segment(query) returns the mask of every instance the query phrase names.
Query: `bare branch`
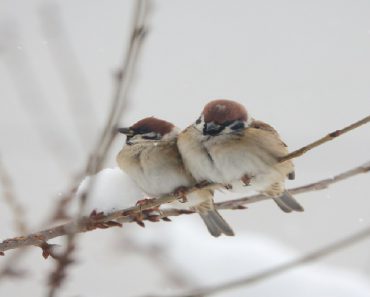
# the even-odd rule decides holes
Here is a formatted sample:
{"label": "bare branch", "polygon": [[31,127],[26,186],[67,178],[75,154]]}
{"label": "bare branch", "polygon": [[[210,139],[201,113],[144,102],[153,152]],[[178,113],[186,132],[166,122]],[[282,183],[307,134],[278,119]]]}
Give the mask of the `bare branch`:
{"label": "bare branch", "polygon": [[[68,239],[66,248],[64,253],[58,257],[53,256],[57,261],[56,269],[50,274],[49,280],[49,284],[50,290],[49,288],[48,296],[50,297],[54,296],[57,291],[61,286],[65,278],[67,266],[73,263],[74,261],[72,257],[72,254],[75,248],[75,244],[73,240],[69,240]],[[40,246],[42,249],[44,258],[47,258],[50,254],[51,253],[47,250],[43,249],[43,244],[45,244],[45,240],[41,246]]]}
{"label": "bare branch", "polygon": [[[24,209],[16,195],[11,177],[2,161],[1,156],[0,157],[0,183],[2,187],[3,191],[3,196],[6,203],[9,207],[13,214],[13,217],[15,229],[19,234],[27,234],[28,230],[25,220],[25,213]],[[25,273],[24,271],[15,268],[15,262],[22,258],[23,253],[21,251],[23,250],[18,250],[10,256],[5,263],[1,264],[0,275],[0,281],[5,277],[22,277]]]}
{"label": "bare branch", "polygon": [[200,288],[184,294],[175,295],[171,293],[171,297],[194,297],[207,296],[245,286],[251,285],[265,280],[274,276],[279,275],[287,271],[308,263],[342,250],[351,246],[370,237],[370,225],[368,227],[362,230],[319,249],[318,249],[299,258],[295,259],[253,275],[226,283],[206,288]]}
{"label": "bare branch", "polygon": [[[370,169],[370,161],[360,166],[349,170],[335,176],[331,178],[324,179],[307,185],[289,189],[289,192],[294,195],[308,192],[322,190],[327,188],[331,185],[361,173],[367,173]],[[262,195],[254,195],[250,196],[241,198],[234,200],[217,203],[217,208],[222,209],[233,209],[243,205],[252,203],[264,200],[270,199],[269,197]]]}
{"label": "bare branch", "polygon": [[27,234],[27,229],[25,221],[25,213],[24,209],[16,196],[12,180],[5,166],[2,161],[1,156],[0,157],[0,183],[2,187],[2,191],[4,199],[6,203],[9,207],[13,214],[14,225],[17,233],[23,234]]}
{"label": "bare branch", "polygon": [[370,115],[354,123],[339,130],[334,131],[323,137],[299,149],[294,151],[283,157],[278,161],[282,162],[287,161],[287,160],[298,157],[304,154],[308,151],[312,149],[336,138],[350,131],[368,123],[370,120]]}
{"label": "bare branch", "polygon": [[61,13],[60,8],[56,3],[47,2],[42,4],[39,10],[39,15],[41,22],[41,27],[47,42],[47,48],[49,51],[53,62],[62,82],[68,98],[70,111],[76,127],[81,144],[85,150],[91,146],[93,139],[92,131],[95,131],[97,127],[97,122],[92,103],[87,81],[85,76],[81,68],[78,60],[64,26]]}
{"label": "bare branch", "polygon": [[[127,96],[132,83],[135,68],[143,41],[144,33],[146,30],[146,21],[148,5],[148,0],[136,0],[135,11],[133,24],[130,38],[129,47],[118,76],[117,75],[116,88],[111,107],[111,111],[106,123],[105,127],[99,138],[85,169],[85,176],[97,173],[102,167],[110,148],[117,133],[116,130],[118,123],[124,111],[127,104]],[[84,207],[95,182],[95,178],[91,178],[85,191],[79,197],[79,208],[76,223],[69,224],[67,230],[62,227],[59,231],[67,232],[67,242],[65,251],[57,257],[57,266],[55,270],[51,275],[49,282],[50,284],[49,297],[54,296],[64,279],[66,267],[73,262],[72,256],[75,246],[75,238],[78,233],[86,231],[92,228],[107,228],[113,226],[121,225],[121,224],[110,220],[103,222],[93,222],[93,226],[89,221],[86,225],[81,217]],[[29,238],[32,245],[43,246],[47,240],[45,238],[46,234],[37,234],[36,239]],[[49,232],[53,233],[53,231],[49,229]],[[76,189],[76,186],[71,187]]]}
{"label": "bare branch", "polygon": [[[141,222],[145,220],[156,222],[161,220],[168,220],[168,217],[194,213],[193,211],[174,209],[157,210],[159,205],[179,199],[177,197],[169,195],[158,199],[151,199],[139,205],[110,213],[106,215],[101,213],[92,215],[88,217],[84,217],[74,221],[25,236],[8,239],[0,243],[0,252],[4,252],[8,250],[28,246],[40,246],[45,242],[56,237],[67,235],[75,232],[80,233],[89,231],[100,228],[107,228],[121,225],[117,223],[118,219],[120,223]],[[361,173],[365,173],[370,171],[370,162],[338,175],[332,179],[325,179],[312,184],[299,187],[291,190],[294,194],[299,194],[311,191],[326,189],[331,184],[347,179]],[[245,204],[258,202],[269,198],[255,196],[251,196],[252,199],[244,198],[215,204],[218,209],[242,209]],[[188,190],[187,193],[198,190],[200,187],[195,187]],[[206,185],[204,188],[211,187]]]}
{"label": "bare branch", "polygon": [[176,263],[168,258],[166,254],[166,245],[150,244],[141,244],[137,242],[132,238],[126,237],[123,242],[124,253],[127,253],[127,251],[135,253],[139,256],[145,257],[148,261],[152,263],[171,285],[180,288],[186,288],[190,285],[194,285],[195,281],[191,276],[187,274],[182,271],[181,267]]}
{"label": "bare branch", "polygon": [[[147,16],[149,8],[149,0],[139,0],[135,2],[135,9],[133,22],[128,49],[125,52],[125,57],[120,68],[119,67],[118,73],[115,77],[115,87],[110,112],[102,132],[99,136],[95,146],[87,163],[84,172],[77,176],[73,184],[68,192],[73,193],[78,187],[84,177],[95,174],[101,170],[112,143],[117,134],[116,129],[127,105],[127,99],[133,78],[140,51],[142,47],[145,35],[148,30],[147,20]],[[85,193],[81,194],[81,211],[89,194],[95,179],[91,178]]]}
{"label": "bare branch", "polygon": [[51,107],[50,102],[45,96],[43,92],[37,75],[27,54],[27,49],[21,46],[21,38],[16,23],[5,23],[0,26],[2,30],[0,33],[0,47],[4,48],[1,53],[1,57],[8,71],[10,77],[14,83],[15,90],[18,94],[18,99],[34,124],[45,146],[54,158],[57,164],[63,173],[69,174],[70,170],[68,166],[71,160],[71,156],[75,156],[76,150],[68,133],[64,132],[60,118]]}
{"label": "bare branch", "polygon": [[100,170],[106,155],[116,135],[116,129],[122,115],[127,105],[127,96],[132,83],[134,71],[137,63],[138,58],[143,42],[145,36],[148,30],[146,22],[149,6],[149,0],[140,0],[135,2],[136,6],[135,7],[134,20],[131,33],[129,45],[122,64],[115,77],[116,81],[114,94],[110,112],[103,132],[98,140],[96,149],[94,151],[94,160],[92,160],[87,168],[87,174],[90,175],[95,174]]}
{"label": "bare branch", "polygon": [[0,271],[0,282],[6,278],[19,278],[25,276],[27,272],[25,269],[18,268],[16,263],[22,260],[26,253],[24,253],[25,249],[17,249],[10,255],[6,257],[7,258],[2,261],[2,263]]}

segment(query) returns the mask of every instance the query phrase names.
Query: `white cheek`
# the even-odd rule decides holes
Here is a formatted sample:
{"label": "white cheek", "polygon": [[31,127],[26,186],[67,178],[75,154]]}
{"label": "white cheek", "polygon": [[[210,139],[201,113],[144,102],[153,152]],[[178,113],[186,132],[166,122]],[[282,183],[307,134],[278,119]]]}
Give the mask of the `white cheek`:
{"label": "white cheek", "polygon": [[140,135],[136,135],[134,136],[129,139],[129,143],[132,144],[138,143],[143,141],[143,140]]}
{"label": "white cheek", "polygon": [[221,132],[221,134],[229,134],[236,131],[233,130],[228,126],[224,128]]}
{"label": "white cheek", "polygon": [[171,140],[176,138],[180,132],[180,129],[176,127],[172,128],[171,132],[168,133],[163,136],[161,140],[167,141],[165,140]]}
{"label": "white cheek", "polygon": [[204,122],[202,122],[198,124],[194,124],[194,126],[199,132],[203,133]]}
{"label": "white cheek", "polygon": [[203,134],[204,124],[205,126],[204,116],[201,116],[199,124],[198,122],[197,124],[198,120],[192,125],[200,132],[202,133],[200,134]]}

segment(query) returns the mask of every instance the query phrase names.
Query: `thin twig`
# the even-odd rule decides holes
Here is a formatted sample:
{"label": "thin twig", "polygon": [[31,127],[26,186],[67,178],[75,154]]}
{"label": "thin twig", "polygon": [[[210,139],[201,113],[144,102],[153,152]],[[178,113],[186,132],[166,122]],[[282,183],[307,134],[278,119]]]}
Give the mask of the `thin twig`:
{"label": "thin twig", "polygon": [[288,261],[287,262],[253,275],[210,287],[197,289],[185,294],[171,294],[171,297],[194,297],[207,296],[235,289],[243,286],[243,287],[257,283],[265,280],[300,266],[316,260],[349,247],[370,237],[370,225],[368,227],[362,230],[323,247],[294,260]]}
{"label": "thin twig", "polygon": [[[340,130],[335,131],[320,139],[289,154],[280,160],[281,162],[300,156],[306,152],[332,139],[350,131],[365,124],[369,122],[370,116],[367,117],[348,126]],[[133,211],[139,211],[143,210],[159,206],[159,205],[172,202],[178,198],[168,195],[161,198],[157,199],[153,201],[149,201],[143,205],[133,207],[128,210]],[[269,199],[268,197],[261,195],[256,195],[254,196],[246,197],[240,199],[246,201],[244,204],[248,204],[247,200],[252,202]],[[327,179],[320,185],[314,184],[306,186],[313,187],[325,187],[325,183],[329,184],[335,182],[331,179]],[[222,208],[222,205],[226,205],[235,202],[233,201],[224,202],[220,207]],[[292,194],[296,194],[299,189],[292,189]],[[189,190],[191,192],[197,190],[197,187]],[[357,168],[353,170],[362,170],[361,168]],[[213,188],[218,185],[211,185],[212,189]],[[338,176],[337,179],[341,179]],[[351,174],[350,172],[347,174]]]}
{"label": "thin twig", "polygon": [[62,18],[60,7],[55,3],[48,2],[41,5],[39,11],[39,15],[41,22],[42,31],[46,39],[46,47],[50,52],[52,60],[62,82],[68,98],[69,104],[69,109],[75,125],[81,144],[84,149],[90,148],[93,140],[93,133],[97,128],[97,121],[91,100],[91,95],[89,91],[87,80],[80,66],[78,59],[65,29]]}
{"label": "thin twig", "polygon": [[53,157],[55,161],[63,173],[70,174],[69,164],[71,163],[71,156],[75,155],[77,151],[69,134],[64,132],[61,120],[59,116],[50,106],[50,102],[43,92],[37,75],[27,54],[27,48],[22,46],[21,37],[16,23],[11,22],[0,25],[1,32],[0,33],[0,47],[4,48],[1,53],[1,57],[8,71],[10,77],[13,81],[15,90],[18,94],[18,98],[24,109],[27,113],[39,134],[42,141]]}
{"label": "thin twig", "polygon": [[[101,170],[112,143],[117,134],[116,129],[127,105],[127,99],[132,82],[140,51],[142,47],[144,39],[148,30],[147,19],[150,4],[149,0],[139,0],[135,2],[135,10],[129,44],[128,48],[125,52],[125,56],[115,78],[115,86],[110,111],[102,131],[99,135],[96,144],[82,173],[77,175],[68,193],[67,197],[63,197],[62,205],[65,200],[69,200],[85,176],[92,176]],[[81,194],[81,200],[80,210],[82,210],[93,184],[95,179],[91,178],[85,192]],[[57,213],[65,213],[59,209]]]}
{"label": "thin twig", "polygon": [[[360,166],[349,170],[335,176],[331,178],[323,179],[323,180],[295,188],[289,189],[289,192],[294,195],[312,191],[316,191],[326,189],[331,185],[361,173],[367,173],[370,169],[370,161]],[[255,195],[228,201],[221,202],[216,204],[218,209],[227,209],[238,208],[239,206],[248,204],[264,200],[270,199],[269,197],[262,195]]]}
{"label": "thin twig", "polygon": [[136,4],[134,16],[133,30],[131,32],[129,46],[124,57],[122,65],[115,76],[116,80],[116,84],[110,113],[103,132],[98,140],[96,150],[96,161],[91,163],[86,172],[90,175],[95,174],[100,171],[105,157],[116,135],[116,129],[121,117],[121,116],[127,105],[127,97],[132,83],[134,71],[136,66],[139,54],[145,37],[148,30],[147,22],[147,18],[149,7],[149,0],[137,0]]}
{"label": "thin twig", "polygon": [[17,267],[17,262],[20,262],[26,254],[26,252],[25,254],[26,249],[17,249],[6,258],[4,262],[3,261],[1,266],[0,273],[0,282],[7,278],[18,278],[23,277],[26,275],[27,271],[26,269],[22,269]]}
{"label": "thin twig", "polygon": [[[2,187],[3,191],[3,196],[6,203],[9,207],[13,214],[13,217],[15,229],[19,234],[26,234],[28,229],[25,220],[25,213],[24,209],[16,195],[11,177],[2,161],[1,156],[0,157],[0,183]],[[20,277],[24,275],[25,271],[15,268],[15,262],[21,259],[23,254],[22,250],[18,250],[9,257],[5,263],[2,263],[0,271],[0,281],[6,277]]]}
{"label": "thin twig", "polygon": [[368,123],[370,120],[370,115],[354,123],[339,130],[332,132],[325,136],[299,149],[294,151],[283,157],[278,161],[282,162],[287,161],[287,160],[298,157],[304,154],[308,151],[316,147],[321,145],[326,142],[330,141],[350,131]]}
{"label": "thin twig", "polygon": [[2,187],[2,195],[6,203],[11,211],[13,215],[14,224],[16,232],[22,234],[26,234],[28,229],[26,225],[25,218],[25,213],[24,209],[16,195],[11,177],[2,161],[1,156],[0,157],[0,183]]}
{"label": "thin twig", "polygon": [[[138,215],[142,216],[140,220],[157,221],[161,219],[168,220],[168,217],[194,213],[193,211],[174,209],[167,209],[159,211],[159,214],[153,214],[152,209],[157,207],[162,204],[178,199],[178,197],[172,196],[168,196],[157,199],[150,200],[139,205],[110,213],[106,215],[100,214],[82,218],[74,221],[25,236],[8,239],[0,243],[0,253],[9,250],[27,246],[35,246],[40,247],[44,242],[57,237],[67,235],[74,232],[80,233],[90,231],[95,229],[112,227],[121,225],[117,221],[123,223],[138,222]],[[291,190],[294,194],[299,194],[307,192],[325,189],[330,185],[362,173],[370,172],[370,162],[367,163],[338,175],[332,179],[326,179],[318,181],[315,183],[299,187]],[[243,205],[258,202],[269,198],[255,196],[251,196],[252,199],[245,198],[233,200],[216,204],[217,209],[243,209]],[[188,190],[187,193],[198,190],[198,186]]]}
{"label": "thin twig", "polygon": [[126,254],[127,251],[132,252],[144,257],[155,266],[158,271],[162,274],[169,283],[177,288],[185,288],[195,284],[195,280],[191,278],[188,274],[184,273],[180,267],[174,261],[170,261],[166,255],[166,245],[159,245],[153,244],[149,245],[145,244],[145,245],[138,243],[134,240],[129,237],[124,239],[123,244],[123,250]]}
{"label": "thin twig", "polygon": [[[96,146],[92,153],[86,166],[85,172],[84,176],[93,175],[101,169],[110,148],[116,135],[116,128],[127,104],[127,96],[132,83],[135,67],[137,63],[139,52],[143,43],[144,32],[146,31],[147,4],[148,0],[136,0],[134,19],[130,38],[129,47],[122,65],[119,76],[117,76],[116,86],[116,90],[114,94],[111,111],[103,131],[100,136]],[[88,198],[93,188],[95,182],[95,178],[90,178],[86,189],[79,197],[79,210],[77,216],[76,223],[69,224],[67,230],[67,242],[65,251],[57,257],[57,263],[55,271],[52,273],[49,281],[50,287],[48,295],[50,297],[54,296],[65,277],[65,271],[67,266],[73,262],[72,253],[75,249],[75,239],[77,234],[80,233],[80,228],[84,229],[99,228],[112,226],[119,224],[114,222],[108,222],[95,224],[91,226],[82,224],[81,216]],[[37,233],[35,245],[43,248],[43,254],[48,255],[50,254],[42,234],[41,241]]]}

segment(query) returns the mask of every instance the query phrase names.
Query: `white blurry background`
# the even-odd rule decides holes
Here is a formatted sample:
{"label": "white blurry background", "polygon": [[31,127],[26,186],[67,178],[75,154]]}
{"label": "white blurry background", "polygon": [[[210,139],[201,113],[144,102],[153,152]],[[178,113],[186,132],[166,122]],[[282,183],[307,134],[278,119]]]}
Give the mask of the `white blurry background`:
{"label": "white blurry background", "polygon": [[[252,116],[265,121],[277,128],[292,150],[370,114],[370,1],[248,1],[170,1],[158,0],[154,3],[150,19],[150,30],[144,46],[128,108],[121,124],[128,125],[144,117],[153,115],[174,122],[182,129],[196,119],[205,103],[212,99],[223,98],[238,100],[246,106]],[[66,0],[62,1],[14,0],[0,0],[0,151],[2,160],[13,178],[17,195],[26,209],[26,219],[30,229],[38,228],[45,219],[60,195],[83,165],[107,116],[112,95],[113,75],[121,61],[127,44],[133,1],[108,1]],[[370,224],[369,175],[361,175],[338,184],[325,191],[300,195],[298,199],[305,207],[304,213],[286,215],[269,201],[252,205],[246,211],[223,211],[224,215],[237,233],[237,238],[210,239],[196,216],[176,218],[173,223],[150,224],[144,229],[132,224],[121,229],[92,232],[81,236],[76,265],[72,267],[62,296],[133,296],[175,287],[158,266],[173,261],[171,269],[187,272],[184,279],[192,286],[208,283],[214,273],[226,280],[231,275],[242,275],[268,267],[288,257],[309,251],[362,228]],[[296,180],[287,183],[291,187],[326,178],[368,161],[370,145],[370,127],[366,126],[322,146],[296,160]],[[370,280],[370,242],[366,241],[325,259],[320,262],[331,267],[328,273],[313,269],[311,275],[338,275],[337,285],[349,279],[347,272],[362,284],[352,285],[357,289]],[[53,260],[44,261],[38,249],[32,249],[19,263],[29,271],[26,279],[5,279],[0,281],[0,295],[25,296],[31,289],[38,296],[44,292],[47,274],[53,267]],[[125,238],[126,232],[143,246],[167,245],[170,251],[161,255],[159,264],[138,253],[128,250]],[[15,235],[11,213],[1,200],[0,217],[0,233],[2,239]],[[196,259],[197,244],[212,262],[222,264],[213,266],[206,263],[196,271],[204,271],[200,277],[184,264]],[[292,278],[288,278],[290,289],[281,294],[285,296],[312,296],[303,285],[291,286]],[[121,137],[116,142],[105,167],[115,167],[115,156],[125,140]],[[271,281],[257,286],[263,290],[252,293],[267,296],[277,292]],[[66,74],[74,90],[66,89],[59,70]],[[340,296],[319,288],[315,296]],[[80,131],[75,127],[74,110],[82,124]],[[121,196],[125,205],[133,204],[134,198]],[[44,139],[47,134],[55,145],[51,150]],[[252,256],[262,261],[253,264],[248,260]],[[235,261],[248,270],[237,270]],[[364,288],[358,296],[370,296]],[[342,296],[357,296],[350,292]],[[254,244],[260,248],[250,251]],[[239,253],[238,258],[227,255]]]}

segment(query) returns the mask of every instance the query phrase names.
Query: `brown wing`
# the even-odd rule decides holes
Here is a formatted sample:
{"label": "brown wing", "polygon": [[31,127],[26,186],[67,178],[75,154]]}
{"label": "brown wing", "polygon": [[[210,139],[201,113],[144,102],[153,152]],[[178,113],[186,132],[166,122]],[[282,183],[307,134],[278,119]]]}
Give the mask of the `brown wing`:
{"label": "brown wing", "polygon": [[[276,130],[270,125],[264,122],[256,120],[254,120],[250,126],[251,128],[258,129],[269,132],[276,136],[279,142],[286,148],[287,148],[287,145],[281,140],[280,136]],[[295,174],[294,170],[287,175],[288,179],[292,180],[295,179]],[[288,153],[288,150],[286,150],[286,153]]]}
{"label": "brown wing", "polygon": [[286,147],[288,146],[281,140],[279,135],[277,131],[270,125],[264,122],[256,120],[254,120],[250,126],[251,127],[257,129],[259,129],[271,132],[272,133],[278,137],[283,145]]}

